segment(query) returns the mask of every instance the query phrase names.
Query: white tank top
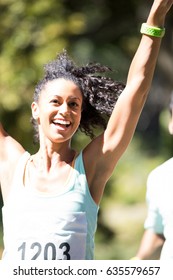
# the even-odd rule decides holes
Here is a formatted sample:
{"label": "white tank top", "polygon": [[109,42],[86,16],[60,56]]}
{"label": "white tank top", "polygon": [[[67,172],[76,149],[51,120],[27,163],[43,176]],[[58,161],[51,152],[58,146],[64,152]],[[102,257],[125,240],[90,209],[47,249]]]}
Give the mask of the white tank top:
{"label": "white tank top", "polygon": [[30,157],[29,153],[25,152],[20,159],[16,168],[11,192],[7,200],[2,209],[3,218],[4,240],[4,245],[3,260],[72,260],[93,259],[94,255],[94,236],[96,231],[98,207],[93,200],[89,191],[82,159],[82,151],[75,161],[74,170],[64,192],[55,195],[44,194],[35,191],[31,188],[25,187],[23,183],[24,172],[27,162]]}

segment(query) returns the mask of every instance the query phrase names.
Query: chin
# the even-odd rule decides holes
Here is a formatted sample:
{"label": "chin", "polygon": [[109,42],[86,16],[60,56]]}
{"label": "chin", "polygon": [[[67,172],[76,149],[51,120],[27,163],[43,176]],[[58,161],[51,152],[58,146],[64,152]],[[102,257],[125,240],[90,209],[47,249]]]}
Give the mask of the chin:
{"label": "chin", "polygon": [[66,142],[71,140],[71,137],[65,137],[61,135],[57,135],[59,136],[52,137],[49,139],[52,143],[56,144]]}

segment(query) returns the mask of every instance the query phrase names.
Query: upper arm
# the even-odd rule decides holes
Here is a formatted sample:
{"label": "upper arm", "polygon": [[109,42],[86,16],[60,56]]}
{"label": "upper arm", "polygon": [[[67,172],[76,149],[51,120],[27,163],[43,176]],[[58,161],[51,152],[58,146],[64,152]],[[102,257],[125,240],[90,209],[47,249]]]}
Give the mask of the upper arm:
{"label": "upper arm", "polygon": [[24,149],[17,141],[7,134],[5,130],[3,128],[1,123],[0,125],[0,182],[2,190],[7,187],[10,183],[10,178],[11,180],[13,173],[14,168],[15,170],[16,163],[19,158],[24,152],[25,151]]}
{"label": "upper arm", "polygon": [[140,88],[138,89],[132,82],[127,85],[121,94],[115,106],[111,116],[108,122],[107,127],[104,134],[104,145],[103,147],[106,152],[110,150],[115,154],[119,156],[117,156],[119,159],[127,147],[133,136],[138,121],[147,97],[147,92],[144,93]]}
{"label": "upper arm", "polygon": [[136,91],[129,86],[125,88],[119,98],[111,115],[107,125],[106,130],[89,144],[87,148],[87,151],[91,158],[94,158],[95,165],[98,166],[98,171],[102,170],[107,172],[107,178],[111,175],[118,161],[128,146],[134,134],[139,117],[145,101],[144,97],[141,93],[137,99],[131,92]]}
{"label": "upper arm", "polygon": [[16,167],[16,163],[25,150],[24,149],[17,141],[7,134],[0,123],[0,182],[2,195],[4,202],[7,197],[10,191],[11,185],[13,178],[14,172]]}
{"label": "upper arm", "polygon": [[94,199],[98,204],[101,198],[107,181],[112,174],[118,161],[122,155],[125,151],[131,140],[134,133],[139,116],[144,103],[144,97],[136,99],[130,93],[130,89],[126,89],[119,98],[111,116],[108,122],[107,128],[102,134],[97,137],[85,148],[84,153],[84,160],[87,177],[90,188],[91,194]]}
{"label": "upper arm", "polygon": [[10,136],[8,134],[3,128],[1,122],[0,125],[0,163],[8,161],[12,159],[16,160],[24,151],[23,147],[13,138]]}

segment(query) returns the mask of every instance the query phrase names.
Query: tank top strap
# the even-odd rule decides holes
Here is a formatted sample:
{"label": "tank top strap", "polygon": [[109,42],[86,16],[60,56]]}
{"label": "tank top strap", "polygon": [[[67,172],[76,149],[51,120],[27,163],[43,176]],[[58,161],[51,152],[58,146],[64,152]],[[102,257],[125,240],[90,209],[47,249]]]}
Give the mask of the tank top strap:
{"label": "tank top strap", "polygon": [[81,151],[77,156],[76,158],[74,167],[76,171],[78,174],[78,178],[80,182],[81,183],[79,183],[75,185],[75,189],[80,189],[84,194],[85,192],[86,197],[85,197],[87,202],[86,203],[87,207],[91,208],[87,211],[91,211],[90,210],[93,209],[97,211],[98,211],[99,207],[95,202],[92,197],[90,191],[87,179],[84,163],[83,158],[83,151]]}
{"label": "tank top strap", "polygon": [[87,181],[85,169],[83,159],[83,151],[81,151],[77,156],[75,160],[74,168],[76,173],[76,183],[74,184],[74,188],[79,190],[79,189],[84,193],[88,193],[89,191],[88,183]]}
{"label": "tank top strap", "polygon": [[75,159],[74,168],[80,173],[86,175],[85,172],[85,170],[83,160],[83,151],[79,152],[81,153],[78,153]]}

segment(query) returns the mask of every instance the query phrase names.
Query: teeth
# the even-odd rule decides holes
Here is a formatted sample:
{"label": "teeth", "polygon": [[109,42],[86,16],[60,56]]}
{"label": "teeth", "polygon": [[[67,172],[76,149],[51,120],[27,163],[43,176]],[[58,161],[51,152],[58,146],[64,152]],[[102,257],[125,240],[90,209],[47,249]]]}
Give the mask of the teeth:
{"label": "teeth", "polygon": [[55,124],[66,125],[66,126],[70,125],[70,121],[60,120],[54,120],[53,123]]}

